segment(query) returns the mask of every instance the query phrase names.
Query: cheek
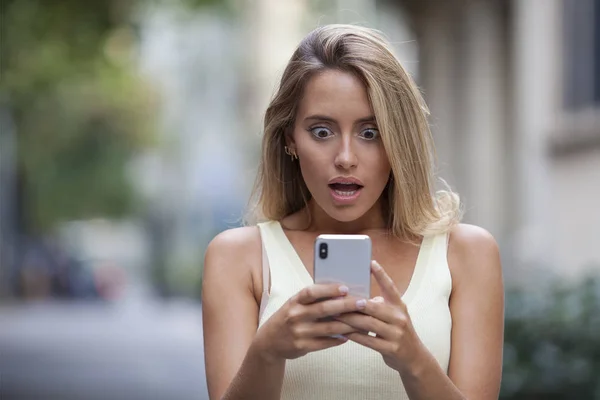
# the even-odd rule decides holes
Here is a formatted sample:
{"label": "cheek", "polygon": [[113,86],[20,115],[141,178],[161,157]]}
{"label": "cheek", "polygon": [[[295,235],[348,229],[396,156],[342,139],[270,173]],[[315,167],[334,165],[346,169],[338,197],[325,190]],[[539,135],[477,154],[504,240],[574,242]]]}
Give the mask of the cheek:
{"label": "cheek", "polygon": [[304,135],[296,135],[296,143],[298,150],[300,167],[305,181],[313,181],[321,175],[325,173],[329,170],[331,162],[330,157],[326,149],[308,138]]}
{"label": "cheek", "polygon": [[387,181],[391,172],[391,167],[387,158],[382,158],[380,168],[381,174],[385,179]]}
{"label": "cheek", "polygon": [[374,151],[369,154],[369,164],[368,168],[378,177],[387,182],[387,180],[391,171],[391,167],[385,151],[382,146],[375,151]]}
{"label": "cheek", "polygon": [[311,182],[315,182],[325,178],[324,176],[330,168],[328,164],[330,163],[327,158],[322,152],[316,151],[305,151],[299,160],[300,165],[303,178],[309,187],[311,186]]}
{"label": "cheek", "polygon": [[378,191],[383,191],[388,182],[391,172],[391,167],[387,158],[384,151],[377,159],[374,159],[369,168],[372,173],[372,182],[374,187]]}

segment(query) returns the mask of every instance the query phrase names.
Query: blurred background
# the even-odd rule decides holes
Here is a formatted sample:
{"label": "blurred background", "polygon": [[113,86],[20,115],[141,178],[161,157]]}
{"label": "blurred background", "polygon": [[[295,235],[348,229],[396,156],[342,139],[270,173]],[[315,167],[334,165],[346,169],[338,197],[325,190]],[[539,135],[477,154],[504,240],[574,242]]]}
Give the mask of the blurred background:
{"label": "blurred background", "polygon": [[107,0],[91,2],[72,0],[1,0],[0,9],[0,399],[207,399],[203,362],[200,292],[204,249],[215,233],[239,225],[258,162],[262,116],[286,62],[301,38],[313,28],[328,23],[355,23],[384,30],[399,57],[421,86],[432,113],[431,121],[438,150],[439,174],[463,197],[467,222],[483,226],[494,234],[501,247],[507,288],[503,399],[600,399],[600,11],[600,0],[238,0]]}

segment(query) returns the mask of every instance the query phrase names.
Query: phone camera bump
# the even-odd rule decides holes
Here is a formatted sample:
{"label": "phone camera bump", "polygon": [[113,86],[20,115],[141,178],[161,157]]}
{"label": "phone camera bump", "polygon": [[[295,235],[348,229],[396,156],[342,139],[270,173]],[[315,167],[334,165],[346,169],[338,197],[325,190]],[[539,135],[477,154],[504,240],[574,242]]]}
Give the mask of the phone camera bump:
{"label": "phone camera bump", "polygon": [[328,247],[327,243],[321,243],[319,246],[319,257],[322,259],[326,259],[328,255]]}

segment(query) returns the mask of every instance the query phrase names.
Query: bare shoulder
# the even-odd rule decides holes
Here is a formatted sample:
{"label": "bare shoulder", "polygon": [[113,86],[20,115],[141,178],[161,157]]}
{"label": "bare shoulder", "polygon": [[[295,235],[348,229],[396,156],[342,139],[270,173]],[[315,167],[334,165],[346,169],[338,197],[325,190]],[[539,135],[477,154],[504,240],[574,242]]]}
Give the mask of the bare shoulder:
{"label": "bare shoulder", "polygon": [[[228,229],[215,236],[207,247],[205,254],[204,271],[205,279],[213,279],[217,276],[227,277],[230,279],[242,278],[240,279],[252,279],[253,270],[261,260],[261,241],[259,229],[255,226]],[[251,284],[251,280],[247,281]]]}
{"label": "bare shoulder", "polygon": [[261,244],[260,234],[257,226],[248,226],[246,227],[241,227],[225,230],[214,237],[209,244],[206,251],[206,256],[216,256],[235,257],[239,255],[246,255],[249,253],[254,253],[259,252]]}
{"label": "bare shoulder", "polygon": [[485,251],[491,251],[498,250],[498,246],[495,239],[490,232],[476,225],[464,224],[461,223],[453,227],[450,232],[450,246],[449,250],[466,251],[473,251],[477,249]]}
{"label": "bare shoulder", "polygon": [[466,224],[459,224],[452,228],[450,232],[448,252],[448,259],[449,265],[453,278],[457,284],[461,282],[463,276],[468,276],[470,281],[481,279],[491,278],[495,279],[501,275],[501,264],[498,244],[492,234],[483,228],[474,225]]}

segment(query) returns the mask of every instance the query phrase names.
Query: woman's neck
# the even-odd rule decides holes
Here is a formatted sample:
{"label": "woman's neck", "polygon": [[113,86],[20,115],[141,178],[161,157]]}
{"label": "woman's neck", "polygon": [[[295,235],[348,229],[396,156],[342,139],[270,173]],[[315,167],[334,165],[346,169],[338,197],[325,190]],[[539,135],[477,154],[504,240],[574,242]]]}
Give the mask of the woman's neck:
{"label": "woman's neck", "polygon": [[307,225],[306,230],[315,232],[339,234],[349,234],[362,233],[367,231],[382,230],[387,230],[387,224],[384,218],[380,202],[375,203],[372,208],[359,218],[355,220],[345,222],[336,220],[330,216],[312,199],[309,202],[308,207],[301,211],[303,218]]}

